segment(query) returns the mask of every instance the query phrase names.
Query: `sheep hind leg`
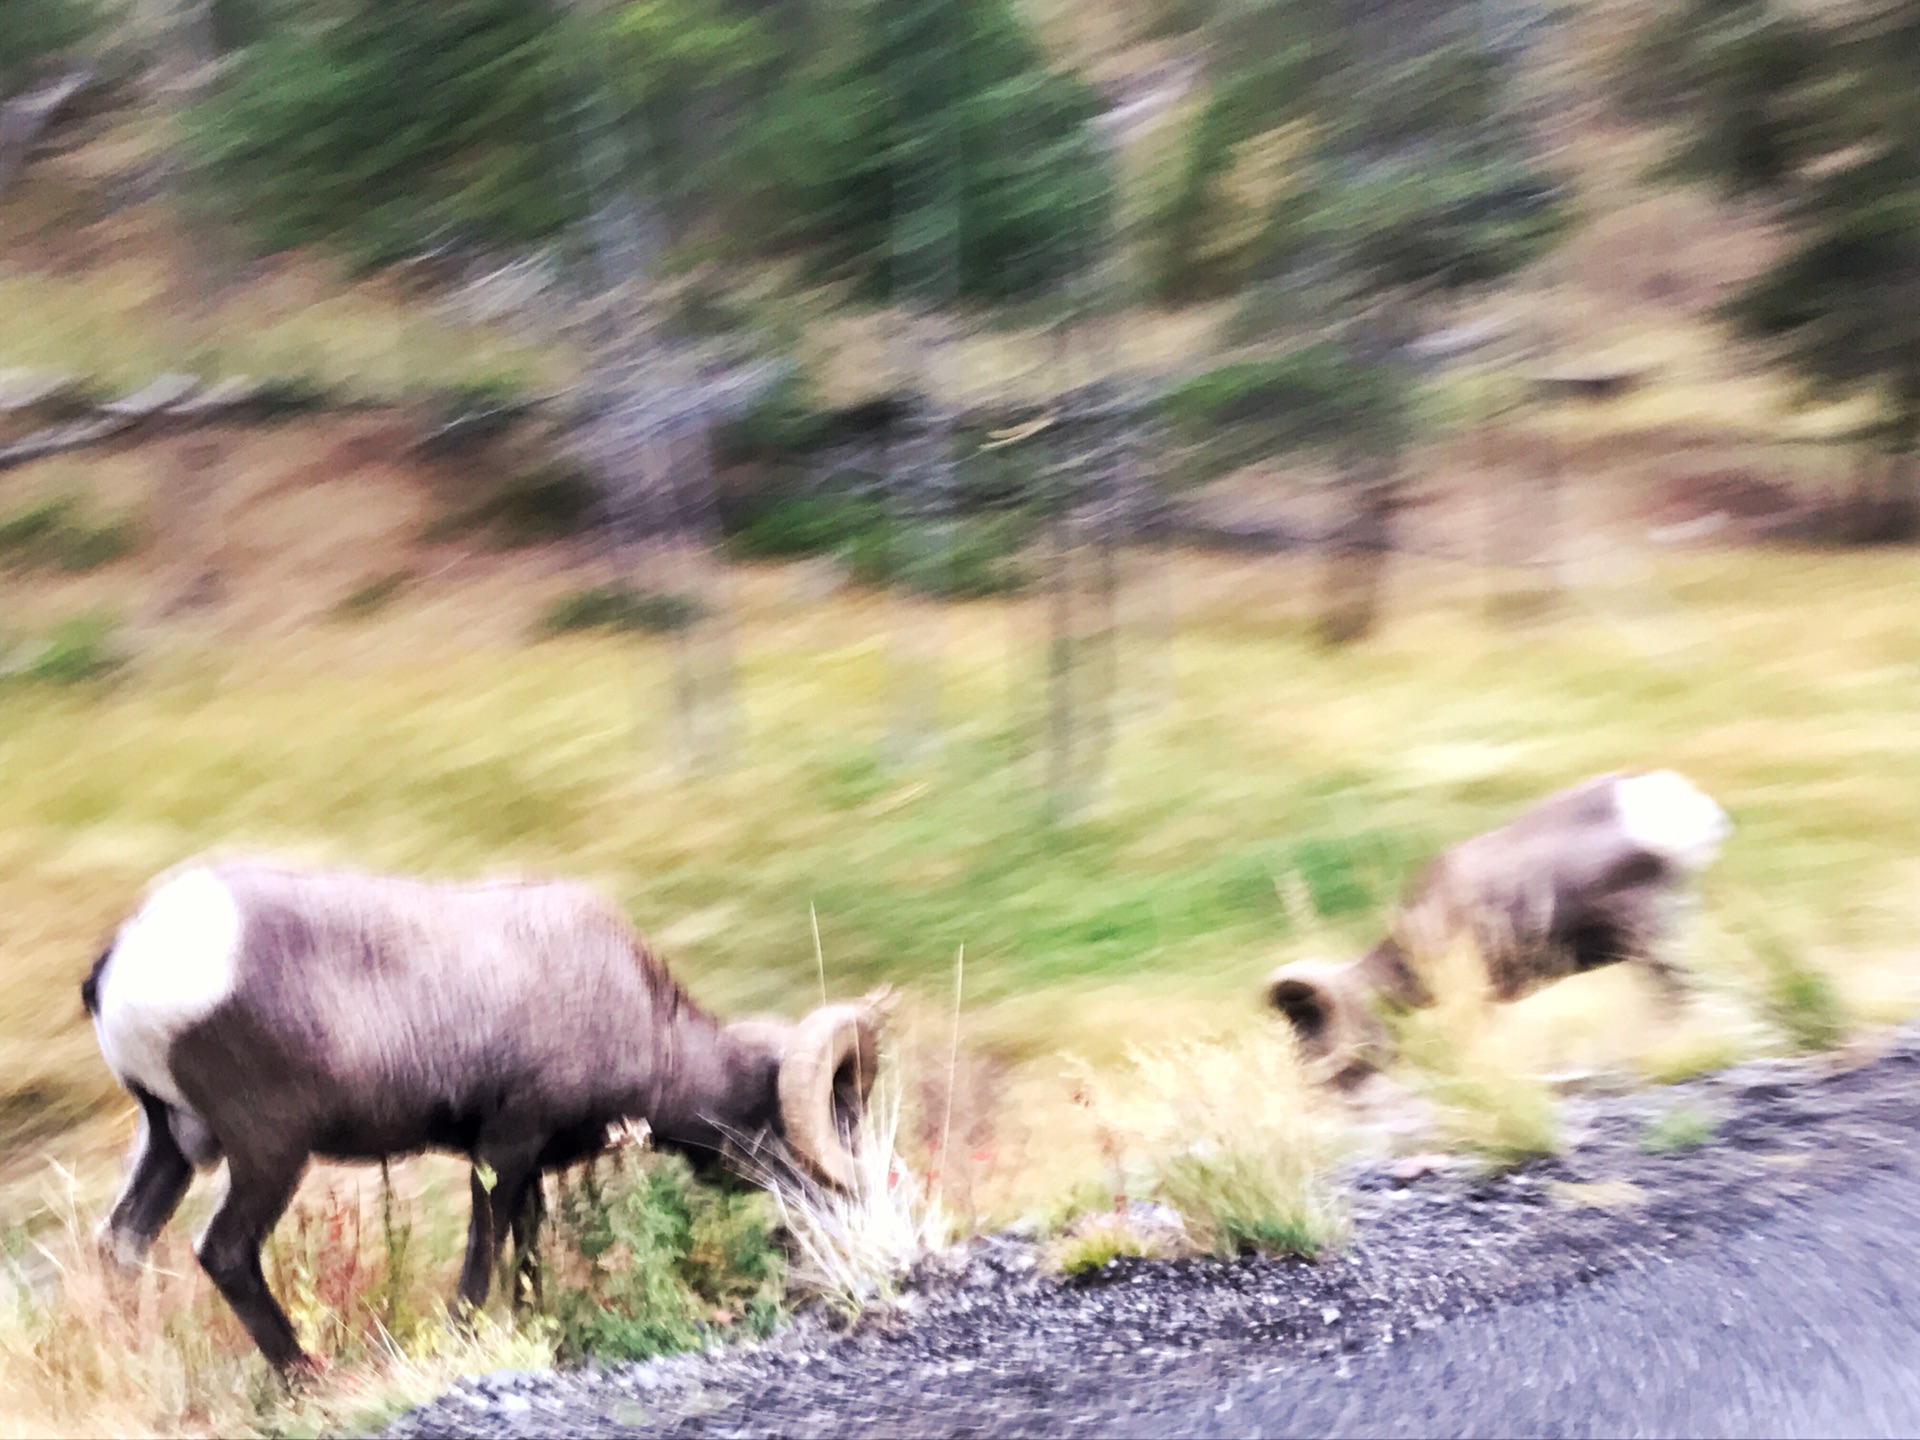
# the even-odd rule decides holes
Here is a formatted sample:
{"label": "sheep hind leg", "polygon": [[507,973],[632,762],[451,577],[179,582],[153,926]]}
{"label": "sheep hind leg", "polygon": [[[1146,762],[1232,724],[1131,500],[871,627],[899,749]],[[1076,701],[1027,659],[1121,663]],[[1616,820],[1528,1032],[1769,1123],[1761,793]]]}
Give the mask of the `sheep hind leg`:
{"label": "sheep hind leg", "polygon": [[292,1197],[305,1166],[306,1156],[282,1156],[269,1161],[243,1163],[229,1152],[229,1187],[226,1197],[202,1235],[197,1250],[203,1268],[270,1363],[279,1371],[319,1368],[318,1363],[302,1349],[293,1326],[267,1286],[261,1266],[261,1248]]}
{"label": "sheep hind leg", "polygon": [[143,1091],[134,1092],[141,1107],[140,1133],[125,1186],[96,1238],[103,1254],[121,1270],[131,1272],[139,1267],[157,1237],[182,1200],[193,1178],[193,1165],[171,1131],[166,1105]]}

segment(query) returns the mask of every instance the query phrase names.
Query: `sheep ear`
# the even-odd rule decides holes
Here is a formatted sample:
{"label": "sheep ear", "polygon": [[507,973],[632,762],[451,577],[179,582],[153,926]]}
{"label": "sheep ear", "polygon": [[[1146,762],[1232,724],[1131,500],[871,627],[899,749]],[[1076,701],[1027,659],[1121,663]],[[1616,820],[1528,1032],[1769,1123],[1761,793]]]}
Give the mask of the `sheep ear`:
{"label": "sheep ear", "polygon": [[1376,1068],[1382,1057],[1378,1023],[1368,1009],[1365,981],[1351,964],[1338,965],[1320,961],[1304,961],[1280,967],[1269,976],[1264,987],[1266,1002],[1284,1016],[1291,1027],[1304,1065],[1314,1079],[1346,1089]]}
{"label": "sheep ear", "polygon": [[1264,986],[1266,1002],[1286,1018],[1305,1056],[1313,1061],[1326,1056],[1337,1046],[1342,1030],[1344,997],[1336,980],[1336,968],[1323,962],[1307,961],[1280,967],[1269,976]]}

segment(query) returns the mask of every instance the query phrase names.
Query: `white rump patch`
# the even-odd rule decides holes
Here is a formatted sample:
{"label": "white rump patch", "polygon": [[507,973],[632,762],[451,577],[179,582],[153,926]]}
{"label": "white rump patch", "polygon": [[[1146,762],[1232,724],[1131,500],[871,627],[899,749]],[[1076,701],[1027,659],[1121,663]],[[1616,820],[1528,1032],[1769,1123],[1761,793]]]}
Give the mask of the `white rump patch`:
{"label": "white rump patch", "polygon": [[1702,870],[1713,861],[1732,828],[1729,818],[1717,803],[1676,772],[1665,770],[1626,777],[1616,782],[1614,792],[1616,810],[1630,840],[1690,872]]}
{"label": "white rump patch", "polygon": [[168,1063],[171,1046],[180,1033],[211,1012],[233,991],[241,928],[239,911],[227,887],[209,871],[197,868],[164,881],[119,931],[101,979],[95,1027],[104,1058],[124,1084],[135,1084],[176,1107],[190,1109],[173,1082]]}

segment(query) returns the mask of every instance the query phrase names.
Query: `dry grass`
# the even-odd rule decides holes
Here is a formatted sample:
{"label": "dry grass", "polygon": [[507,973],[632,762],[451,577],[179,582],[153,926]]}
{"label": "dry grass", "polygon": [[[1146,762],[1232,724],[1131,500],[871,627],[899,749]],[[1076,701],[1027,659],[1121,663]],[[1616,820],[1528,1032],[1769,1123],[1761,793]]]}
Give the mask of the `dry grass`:
{"label": "dry grass", "polygon": [[182,1224],[163,1235],[146,1269],[128,1278],[101,1262],[91,1240],[93,1215],[75,1178],[57,1169],[47,1177],[35,1238],[12,1257],[0,1333],[0,1436],[205,1436],[363,1433],[441,1392],[459,1375],[552,1363],[550,1328],[479,1316],[468,1329],[449,1325],[443,1303],[455,1237],[434,1231],[445,1197],[397,1198],[392,1237],[382,1242],[380,1203],[336,1173],[311,1186],[267,1250],[267,1269],[304,1339],[335,1362],[324,1378],[291,1393],[272,1378],[190,1254]]}
{"label": "dry grass", "polygon": [[1133,1049],[1124,1068],[1086,1072],[1081,1090],[1099,1128],[1115,1194],[1163,1201],[1180,1214],[1195,1244],[1224,1256],[1251,1249],[1313,1257],[1339,1241],[1345,1225],[1328,1179],[1343,1150],[1340,1120],[1325,1096],[1316,1092],[1287,1041],[1269,1028]]}
{"label": "dry grass", "polygon": [[772,1186],[771,1193],[794,1252],[789,1286],[801,1295],[820,1299],[849,1319],[871,1308],[885,1308],[898,1298],[898,1284],[917,1262],[951,1244],[957,1235],[955,1223],[936,1191],[900,1157],[902,1090],[896,1073],[890,1072],[878,1079],[855,1137],[855,1184],[844,1194],[792,1179]]}
{"label": "dry grass", "polygon": [[1491,1024],[1493,1004],[1487,989],[1486,966],[1472,944],[1456,944],[1422,969],[1436,998],[1433,1006],[1398,1017],[1394,1026],[1400,1053],[1436,1110],[1438,1134],[1448,1148],[1474,1153],[1495,1168],[1510,1168],[1559,1149],[1558,1111],[1550,1088],[1529,1069],[1513,1047],[1501,1045]]}

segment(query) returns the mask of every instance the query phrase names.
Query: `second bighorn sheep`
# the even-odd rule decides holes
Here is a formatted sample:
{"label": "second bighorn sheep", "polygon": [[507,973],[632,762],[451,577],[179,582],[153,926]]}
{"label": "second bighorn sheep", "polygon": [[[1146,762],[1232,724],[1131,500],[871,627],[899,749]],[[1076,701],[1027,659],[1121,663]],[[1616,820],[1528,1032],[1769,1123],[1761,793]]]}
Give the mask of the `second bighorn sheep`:
{"label": "second bighorn sheep", "polygon": [[508,1225],[524,1247],[540,1174],[599,1151],[612,1124],[644,1120],[660,1144],[709,1162],[730,1147],[782,1142],[821,1181],[847,1187],[854,1174],[850,1135],[874,1078],[885,999],[821,1007],[793,1026],[760,1020],[725,1025],[695,1004],[620,916],[593,892],[570,884],[514,881],[458,885],[240,861],[193,863],[158,879],[82,987],[107,1064],[140,1104],[141,1130],[125,1187],[102,1230],[102,1244],[120,1264],[138,1264],[185,1194],[196,1167],[227,1159],[230,1188],[196,1246],[201,1263],[268,1359],[282,1369],[311,1363],[263,1278],[259,1249],[291,1198],[310,1157],[367,1161],[434,1148],[468,1155],[474,1164],[471,1225],[458,1296],[481,1304]]}
{"label": "second bighorn sheep", "polygon": [[1625,961],[1643,964],[1673,991],[1681,980],[1663,949],[1688,882],[1713,861],[1732,827],[1719,805],[1674,771],[1604,775],[1554,795],[1502,827],[1455,845],[1435,859],[1402,901],[1388,935],[1363,957],[1346,964],[1306,961],[1280,967],[1266,980],[1266,1000],[1290,1022],[1304,1055],[1322,1076],[1337,1083],[1357,1082],[1387,1058],[1387,1037],[1375,1007],[1416,1008],[1434,1003],[1427,965],[1453,945],[1469,943],[1484,963],[1489,994],[1497,1001],[1511,1002],[1566,976]]}

